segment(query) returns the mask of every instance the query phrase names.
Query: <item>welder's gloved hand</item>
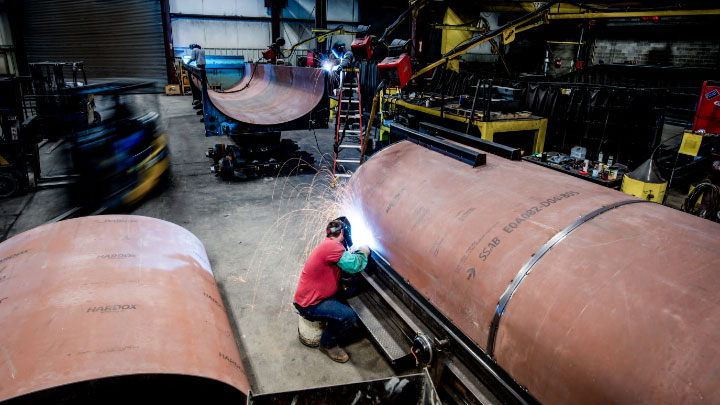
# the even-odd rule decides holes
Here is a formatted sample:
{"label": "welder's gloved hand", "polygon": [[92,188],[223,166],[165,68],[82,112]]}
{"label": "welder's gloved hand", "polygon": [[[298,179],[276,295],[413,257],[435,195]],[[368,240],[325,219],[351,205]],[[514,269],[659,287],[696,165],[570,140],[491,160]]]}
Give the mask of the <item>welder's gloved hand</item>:
{"label": "welder's gloved hand", "polygon": [[361,246],[355,250],[364,253],[368,258],[370,255],[370,248],[367,246]]}

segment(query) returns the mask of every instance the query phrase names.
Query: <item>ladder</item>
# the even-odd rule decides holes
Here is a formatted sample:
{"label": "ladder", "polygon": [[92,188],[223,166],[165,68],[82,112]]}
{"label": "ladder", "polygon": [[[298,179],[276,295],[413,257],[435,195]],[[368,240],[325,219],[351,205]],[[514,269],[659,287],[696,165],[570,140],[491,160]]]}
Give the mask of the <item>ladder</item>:
{"label": "ladder", "polygon": [[[340,90],[338,94],[338,107],[336,119],[336,134],[334,146],[333,182],[339,178],[350,178],[349,174],[343,169],[343,173],[339,173],[339,167],[345,169],[350,165],[358,166],[362,163],[365,141],[363,134],[361,99],[360,95],[360,79],[359,68],[345,68],[340,74]],[[345,151],[344,156],[340,157],[340,151]],[[346,155],[353,154],[353,158]]]}

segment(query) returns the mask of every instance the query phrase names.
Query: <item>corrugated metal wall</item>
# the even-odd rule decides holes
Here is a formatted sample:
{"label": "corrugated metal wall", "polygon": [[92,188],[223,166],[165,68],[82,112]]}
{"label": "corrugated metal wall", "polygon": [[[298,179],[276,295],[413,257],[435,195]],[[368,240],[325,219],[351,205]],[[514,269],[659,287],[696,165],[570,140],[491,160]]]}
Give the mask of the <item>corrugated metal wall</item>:
{"label": "corrugated metal wall", "polygon": [[[181,54],[183,49],[194,43],[200,44],[203,48],[248,49],[264,50],[274,41],[271,37],[270,8],[264,7],[264,0],[239,0],[235,1],[213,0],[169,0],[170,10],[173,15],[172,21],[173,43],[177,54]],[[287,6],[282,11],[280,35],[286,40],[285,50],[297,42],[315,35],[310,31],[314,27],[315,9],[315,0],[287,0]],[[354,29],[359,19],[359,0],[331,0],[327,6],[327,20],[332,21],[341,21],[348,30]],[[349,45],[354,37],[347,35],[331,37],[330,42],[342,41]],[[313,41],[299,48],[308,50],[313,49],[317,44]],[[335,28],[338,24],[330,22],[328,28]],[[246,20],[254,18],[267,20],[253,21]]]}
{"label": "corrugated metal wall", "polygon": [[24,39],[29,62],[54,61],[84,61],[88,78],[141,78],[167,81],[160,1],[156,0],[24,0]]}

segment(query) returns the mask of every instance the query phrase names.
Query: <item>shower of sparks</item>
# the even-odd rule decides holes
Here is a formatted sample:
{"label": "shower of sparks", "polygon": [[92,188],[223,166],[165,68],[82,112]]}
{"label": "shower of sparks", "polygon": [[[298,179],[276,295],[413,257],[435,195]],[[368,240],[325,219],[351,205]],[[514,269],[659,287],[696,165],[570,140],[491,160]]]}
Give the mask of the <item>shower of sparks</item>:
{"label": "shower of sparks", "polygon": [[248,306],[253,310],[259,294],[269,294],[269,291],[258,291],[263,274],[271,268],[275,271],[279,268],[287,274],[278,285],[273,286],[274,293],[279,295],[280,301],[278,317],[284,312],[295,311],[292,302],[298,280],[306,259],[315,247],[325,239],[326,227],[330,221],[340,216],[347,216],[351,223],[354,247],[365,245],[372,247],[372,238],[364,221],[352,204],[347,182],[333,181],[331,154],[323,154],[315,174],[309,182],[298,184],[291,180],[297,177],[302,169],[308,169],[307,164],[296,158],[286,162],[280,172],[287,172],[287,168],[291,168],[289,175],[277,175],[272,196],[273,201],[279,201],[277,215],[273,223],[261,236],[257,247],[244,274],[230,279],[253,285],[252,297]]}

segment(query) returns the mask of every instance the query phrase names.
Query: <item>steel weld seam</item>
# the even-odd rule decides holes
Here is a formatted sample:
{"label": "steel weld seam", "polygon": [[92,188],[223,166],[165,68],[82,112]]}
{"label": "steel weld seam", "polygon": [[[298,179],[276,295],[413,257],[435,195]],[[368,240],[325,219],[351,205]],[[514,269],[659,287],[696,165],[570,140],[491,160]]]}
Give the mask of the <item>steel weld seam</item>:
{"label": "steel weld seam", "polygon": [[595,210],[585,215],[561,231],[556,234],[537,251],[531,258],[520,270],[500,298],[492,321],[490,327],[487,346],[487,355],[494,357],[495,342],[500,321],[510,300],[521,283],[537,262],[551,249],[577,228],[598,216],[619,207],[630,204],[638,203],[651,202],[647,200],[626,200],[607,205]]}

